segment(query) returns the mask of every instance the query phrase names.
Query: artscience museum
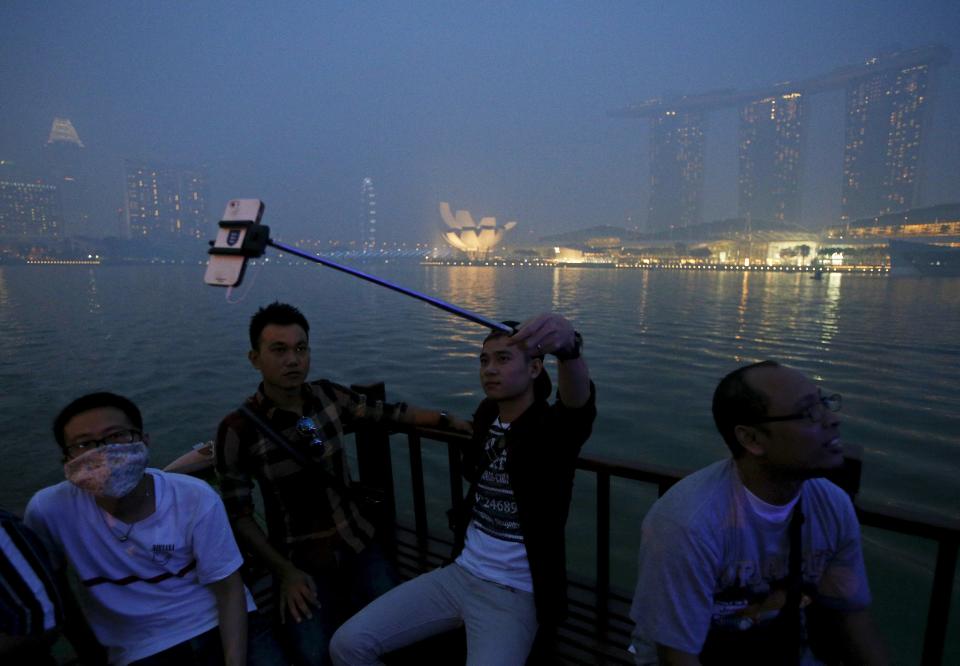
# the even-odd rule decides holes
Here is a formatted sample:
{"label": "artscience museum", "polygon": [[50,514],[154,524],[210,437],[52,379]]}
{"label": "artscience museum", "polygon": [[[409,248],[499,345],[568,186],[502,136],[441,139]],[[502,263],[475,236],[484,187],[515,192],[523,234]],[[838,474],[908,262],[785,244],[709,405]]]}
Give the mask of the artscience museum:
{"label": "artscience museum", "polygon": [[498,227],[495,217],[483,217],[478,224],[474,222],[473,218],[469,211],[458,209],[454,215],[448,202],[441,202],[439,207],[442,218],[446,226],[443,232],[444,239],[450,246],[465,253],[470,260],[484,260],[501,241],[505,233],[516,226],[517,221],[511,221]]}

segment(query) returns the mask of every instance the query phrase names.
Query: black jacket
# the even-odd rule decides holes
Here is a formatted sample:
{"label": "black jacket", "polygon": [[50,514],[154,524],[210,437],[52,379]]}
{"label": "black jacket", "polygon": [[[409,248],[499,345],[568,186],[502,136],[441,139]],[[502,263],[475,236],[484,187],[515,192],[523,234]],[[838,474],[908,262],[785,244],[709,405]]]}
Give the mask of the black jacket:
{"label": "black jacket", "polygon": [[[581,448],[589,437],[596,414],[595,388],[591,382],[591,396],[584,406],[575,409],[564,406],[559,399],[552,405],[545,401],[536,402],[511,424],[506,433],[507,469],[516,501],[533,583],[538,622],[542,625],[555,625],[566,617],[566,567],[564,530],[569,510],[576,462]],[[470,488],[455,520],[455,557],[462,551],[467,527],[476,496],[477,482],[487,463],[484,447],[490,426],[499,413],[495,402],[483,400],[473,417],[473,439],[462,451],[464,476],[470,483]]]}

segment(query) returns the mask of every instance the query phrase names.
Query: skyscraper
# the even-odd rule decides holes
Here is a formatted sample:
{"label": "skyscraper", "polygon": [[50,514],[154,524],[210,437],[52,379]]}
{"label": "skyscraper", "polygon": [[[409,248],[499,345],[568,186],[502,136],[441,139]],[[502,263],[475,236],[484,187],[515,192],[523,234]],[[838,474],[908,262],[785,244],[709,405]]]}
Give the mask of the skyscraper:
{"label": "skyscraper", "polygon": [[739,153],[739,206],[741,215],[770,221],[797,222],[800,217],[800,180],[802,172],[804,108],[816,94],[846,89],[846,128],[841,196],[841,218],[849,221],[916,206],[921,178],[921,150],[934,70],[950,61],[949,49],[937,44],[883,54],[862,64],[839,67],[829,72],[801,80],[778,83],[746,91],[722,89],[664,99],[654,98],[609,113],[614,117],[650,118],[652,134],[649,230],[660,230],[695,223],[700,216],[705,120],[710,112],[733,107],[740,108]]}
{"label": "skyscraper", "polygon": [[55,186],[46,184],[28,183],[0,179],[0,238],[11,241],[24,240],[58,239],[62,232],[61,204],[59,194]]}
{"label": "skyscraper", "polygon": [[362,182],[361,189],[361,204],[362,214],[360,225],[360,244],[359,249],[362,251],[374,251],[376,248],[376,221],[377,216],[376,195],[372,179],[369,177],[365,177]]}
{"label": "skyscraper", "polygon": [[651,156],[650,195],[648,211],[647,231],[654,231],[691,226],[700,222],[702,202],[704,151],[704,114],[698,111],[688,111],[664,110],[651,118]]}
{"label": "skyscraper", "polygon": [[126,183],[126,220],[130,237],[143,239],[200,238],[207,230],[208,179],[204,168],[175,168],[128,159],[125,163]]}
{"label": "skyscraper", "polygon": [[60,198],[63,222],[61,231],[65,231],[72,235],[89,233],[90,214],[87,205],[86,180],[84,170],[84,153],[85,147],[72,123],[68,118],[54,118],[46,143],[43,148],[43,166],[47,182],[57,188],[57,194]]}
{"label": "skyscraper", "polygon": [[922,140],[928,103],[928,92],[932,67],[940,63],[929,60],[893,68],[886,66],[882,56],[867,63],[867,74],[849,82],[846,89],[846,117],[841,208],[841,219],[848,221],[911,208],[916,204]]}
{"label": "skyscraper", "polygon": [[803,141],[802,124],[803,96],[795,91],[767,97],[750,102],[740,108],[739,151],[739,212],[741,217],[757,220],[798,223],[800,216],[800,182],[802,167],[802,147]]}
{"label": "skyscraper", "polygon": [[181,199],[181,209],[180,224],[175,233],[193,238],[204,238],[209,232],[208,228],[209,179],[206,169],[202,167],[179,169],[179,184]]}

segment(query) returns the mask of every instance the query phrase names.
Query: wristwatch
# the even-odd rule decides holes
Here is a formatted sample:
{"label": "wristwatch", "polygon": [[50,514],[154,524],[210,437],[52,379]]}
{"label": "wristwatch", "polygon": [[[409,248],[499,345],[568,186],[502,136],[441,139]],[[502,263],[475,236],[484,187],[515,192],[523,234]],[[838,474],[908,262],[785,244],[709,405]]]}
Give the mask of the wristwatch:
{"label": "wristwatch", "polygon": [[436,425],[440,428],[446,429],[450,427],[450,420],[448,412],[444,410],[440,410]]}
{"label": "wristwatch", "polygon": [[572,349],[567,351],[559,351],[554,352],[554,356],[560,361],[566,361],[576,359],[580,357],[582,348],[583,340],[581,334],[574,330],[574,344]]}

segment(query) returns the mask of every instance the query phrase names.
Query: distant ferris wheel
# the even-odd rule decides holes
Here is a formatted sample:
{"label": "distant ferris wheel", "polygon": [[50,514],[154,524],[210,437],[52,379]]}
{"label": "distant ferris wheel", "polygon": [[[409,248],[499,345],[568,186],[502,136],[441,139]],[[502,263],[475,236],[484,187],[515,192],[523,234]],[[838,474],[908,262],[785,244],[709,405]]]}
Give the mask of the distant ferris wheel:
{"label": "distant ferris wheel", "polygon": [[376,194],[372,178],[365,177],[362,182],[361,189],[361,200],[362,214],[360,230],[360,249],[366,251],[373,251],[376,247]]}

